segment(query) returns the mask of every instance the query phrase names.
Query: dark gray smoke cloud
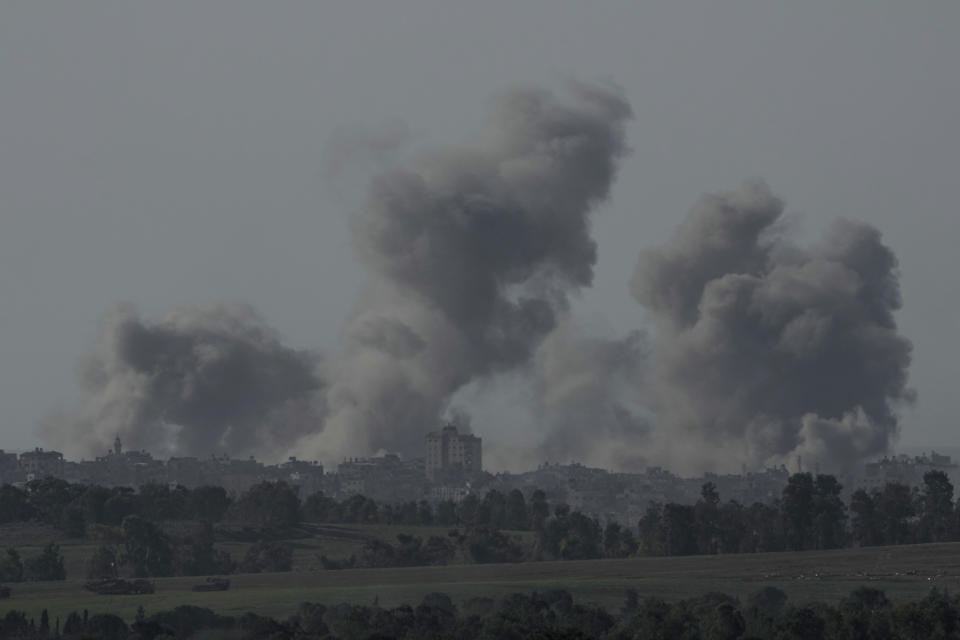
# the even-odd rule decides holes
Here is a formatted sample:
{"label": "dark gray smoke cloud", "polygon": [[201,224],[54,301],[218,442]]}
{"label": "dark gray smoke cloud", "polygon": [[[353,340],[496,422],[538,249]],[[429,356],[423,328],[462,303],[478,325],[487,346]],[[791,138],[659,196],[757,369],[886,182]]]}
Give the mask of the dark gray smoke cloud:
{"label": "dark gray smoke cloud", "polygon": [[319,427],[317,356],[286,348],[251,308],[242,304],[179,308],[157,322],[143,321],[131,307],[121,307],[106,316],[99,343],[83,362],[78,375],[84,395],[80,408],[68,417],[52,417],[43,428],[47,441],[74,456],[99,452],[119,434],[128,447],[147,449],[156,453],[205,456],[223,452],[261,455],[285,451],[291,440]]}
{"label": "dark gray smoke cloud", "polygon": [[[546,435],[537,457],[633,469],[648,462],[690,472],[777,463],[798,454],[825,467],[884,451],[897,431],[897,408],[912,398],[906,383],[912,345],[898,333],[894,315],[900,304],[896,258],[873,227],[840,220],[819,243],[804,248],[788,242],[781,203],[762,183],[702,199],[667,245],[642,254],[632,281],[633,293],[656,325],[652,341],[640,333],[618,339],[586,336],[568,314],[568,295],[591,284],[598,251],[589,231],[592,211],[606,198],[626,147],[624,131],[631,109],[618,87],[573,83],[566,97],[524,88],[503,95],[483,136],[472,144],[424,152],[401,164],[394,156],[405,135],[386,136],[374,155],[392,157],[377,166],[399,166],[374,178],[365,203],[351,219],[357,254],[370,276],[343,335],[344,353],[330,360],[287,348],[249,307],[225,306],[180,309],[158,322],[146,322],[128,308],[110,315],[100,343],[82,368],[83,401],[79,412],[47,422],[46,441],[72,454],[102,450],[118,433],[128,444],[160,453],[317,456],[326,460],[385,451],[421,456],[423,433],[435,429],[444,414],[466,421],[449,403],[458,390],[499,373],[529,376],[536,422]],[[351,142],[342,137],[327,165],[336,165]]]}
{"label": "dark gray smoke cloud", "polygon": [[631,113],[627,102],[617,87],[574,83],[564,100],[546,91],[519,89],[503,95],[482,138],[473,144],[421,153],[413,162],[375,178],[366,203],[351,221],[357,250],[372,279],[346,332],[346,355],[335,364],[334,381],[327,396],[329,411],[325,429],[297,446],[316,453],[391,450],[419,454],[424,431],[434,428],[454,392],[475,378],[525,364],[566,307],[568,291],[591,284],[597,248],[590,234],[589,213],[609,192],[618,161],[625,151],[624,126]]}
{"label": "dark gray smoke cloud", "polygon": [[632,283],[633,294],[655,320],[657,333],[650,392],[661,438],[698,442],[702,460],[692,460],[694,467],[731,467],[731,463],[764,464],[799,454],[828,468],[886,450],[897,431],[897,407],[913,399],[906,380],[912,344],[898,333],[893,313],[901,306],[896,258],[872,226],[842,220],[834,223],[821,242],[808,247],[792,246],[780,231],[783,204],[762,184],[751,184],[735,192],[703,197],[667,245],[642,253]]}

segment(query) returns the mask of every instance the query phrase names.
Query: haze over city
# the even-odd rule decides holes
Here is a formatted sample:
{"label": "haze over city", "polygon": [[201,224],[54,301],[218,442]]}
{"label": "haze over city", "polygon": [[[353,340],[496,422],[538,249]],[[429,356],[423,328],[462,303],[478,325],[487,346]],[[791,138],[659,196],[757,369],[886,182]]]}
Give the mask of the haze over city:
{"label": "haze over city", "polygon": [[802,457],[830,469],[898,448],[953,445],[959,288],[954,247],[960,224],[953,212],[958,145],[955,4],[917,10],[895,3],[702,3],[580,8],[533,2],[524,12],[505,4],[324,5],[176,4],[10,5],[0,21],[0,246],[2,447],[49,446],[78,457],[102,454],[119,434],[129,446],[167,455],[253,454],[277,461],[295,453],[327,461],[390,452],[421,456],[424,435],[450,419],[483,435],[485,468],[521,470],[552,459],[633,471],[655,463],[683,473],[761,468]]}

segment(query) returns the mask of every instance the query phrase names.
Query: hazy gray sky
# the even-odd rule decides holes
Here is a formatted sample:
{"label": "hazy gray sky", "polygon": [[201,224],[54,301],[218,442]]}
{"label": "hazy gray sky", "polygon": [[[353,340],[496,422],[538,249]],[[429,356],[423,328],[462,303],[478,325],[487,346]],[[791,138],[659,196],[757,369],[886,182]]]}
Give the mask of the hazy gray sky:
{"label": "hazy gray sky", "polygon": [[920,402],[904,416],[902,442],[909,445],[952,444],[955,437],[960,281],[957,275],[960,77],[960,2],[745,2],[472,2],[87,2],[3,2],[0,11],[0,447],[15,449],[39,445],[34,426],[44,414],[75,399],[75,364],[95,338],[100,315],[118,301],[132,301],[149,317],[180,304],[221,300],[251,302],[294,346],[334,351],[363,279],[352,252],[347,224],[353,184],[325,179],[324,150],[338,131],[406,123],[413,142],[458,141],[481,127],[492,94],[514,84],[556,87],[568,76],[611,79],[623,86],[636,114],[629,131],[633,155],[624,162],[610,202],[595,220],[599,257],[594,288],[576,302],[577,315],[620,332],[645,325],[641,310],[629,294],[628,283],[640,248],[662,243],[703,191],[736,188],[745,178],[764,178],[812,236],[838,215],[876,224],[901,260],[904,305],[898,320],[915,347],[911,378]]}

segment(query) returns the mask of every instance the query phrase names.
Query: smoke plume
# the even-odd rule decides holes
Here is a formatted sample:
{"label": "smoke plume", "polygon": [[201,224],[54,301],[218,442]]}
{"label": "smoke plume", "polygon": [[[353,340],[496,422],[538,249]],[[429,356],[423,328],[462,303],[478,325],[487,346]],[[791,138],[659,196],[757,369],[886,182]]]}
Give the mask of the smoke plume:
{"label": "smoke plume", "polygon": [[101,451],[118,435],[129,448],[146,448],[154,453],[204,456],[225,451],[236,455],[282,453],[291,440],[319,427],[317,360],[315,355],[286,348],[250,307],[241,304],[178,308],[158,322],[144,322],[130,306],[117,308],[105,317],[100,341],[80,366],[79,379],[84,396],[80,408],[69,416],[51,417],[43,427],[46,440],[69,454],[80,455]]}
{"label": "smoke plume", "polygon": [[[424,432],[435,429],[442,416],[463,416],[449,404],[458,390],[501,373],[523,376],[532,385],[535,420],[545,434],[539,457],[633,469],[651,460],[681,471],[728,470],[777,463],[799,454],[826,467],[885,451],[897,432],[897,409],[913,397],[906,385],[912,345],[898,333],[893,315],[900,305],[897,261],[874,227],[838,221],[819,243],[804,247],[788,241],[781,203],[762,183],[702,198],[668,244],[642,253],[632,280],[632,292],[653,321],[652,339],[642,332],[617,339],[586,336],[568,312],[569,295],[591,284],[598,250],[590,232],[591,213],[607,196],[626,147],[625,128],[631,109],[618,87],[573,83],[567,96],[520,88],[502,96],[482,137],[474,143],[423,152],[372,179],[364,205],[350,218],[356,252],[369,277],[343,335],[343,353],[328,359],[287,348],[248,306],[181,308],[159,322],[148,322],[126,307],[109,316],[100,342],[82,367],[83,402],[76,414],[47,422],[46,441],[73,454],[101,450],[118,434],[131,446],[168,454],[299,455],[333,459],[385,451],[421,456]],[[400,144],[401,135],[386,139],[377,158]],[[336,167],[344,141],[327,161]]]}
{"label": "smoke plume", "polygon": [[591,285],[597,247],[590,235],[589,213],[608,194],[619,158],[625,153],[624,124],[632,113],[619,88],[575,83],[567,100],[544,91],[520,89],[506,93],[500,100],[484,136],[474,144],[422,153],[410,164],[375,178],[365,204],[351,221],[358,256],[367,269],[371,280],[345,333],[346,353],[338,362],[327,397],[329,411],[324,429],[298,443],[297,450],[317,453],[389,450],[419,454],[424,431],[434,427],[454,392],[475,378],[527,364],[541,340],[553,330],[572,290]]}
{"label": "smoke plume", "polygon": [[590,336],[570,319],[565,319],[542,343],[535,354],[533,371],[537,418],[546,435],[537,452],[538,461],[565,462],[571,460],[603,467],[637,469],[646,466],[644,448],[650,428],[649,413],[643,404],[642,392],[649,350],[645,336],[636,331],[621,339]]}
{"label": "smoke plume", "polygon": [[661,437],[697,442],[700,459],[692,461],[695,467],[733,467],[741,462],[755,466],[799,454],[830,469],[885,450],[897,432],[897,407],[913,398],[906,384],[912,344],[898,333],[893,313],[901,306],[896,258],[873,226],[842,220],[834,223],[822,241],[807,248],[787,242],[780,225],[784,205],[762,184],[751,184],[735,192],[703,197],[667,245],[642,253],[632,281],[633,294],[653,318],[657,330],[649,393]]}

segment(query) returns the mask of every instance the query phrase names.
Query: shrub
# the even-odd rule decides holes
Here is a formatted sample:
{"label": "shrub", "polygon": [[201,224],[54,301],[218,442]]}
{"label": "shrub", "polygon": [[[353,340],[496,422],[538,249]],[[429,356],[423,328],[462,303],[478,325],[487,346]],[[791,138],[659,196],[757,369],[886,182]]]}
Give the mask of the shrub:
{"label": "shrub", "polygon": [[287,544],[271,541],[260,540],[249,548],[240,568],[242,572],[252,573],[269,572],[286,572],[292,569],[293,558],[292,547]]}
{"label": "shrub", "polygon": [[65,580],[66,576],[63,557],[57,544],[50,542],[44,548],[40,555],[28,559],[24,566],[24,572],[27,579],[35,581],[52,581]]}

